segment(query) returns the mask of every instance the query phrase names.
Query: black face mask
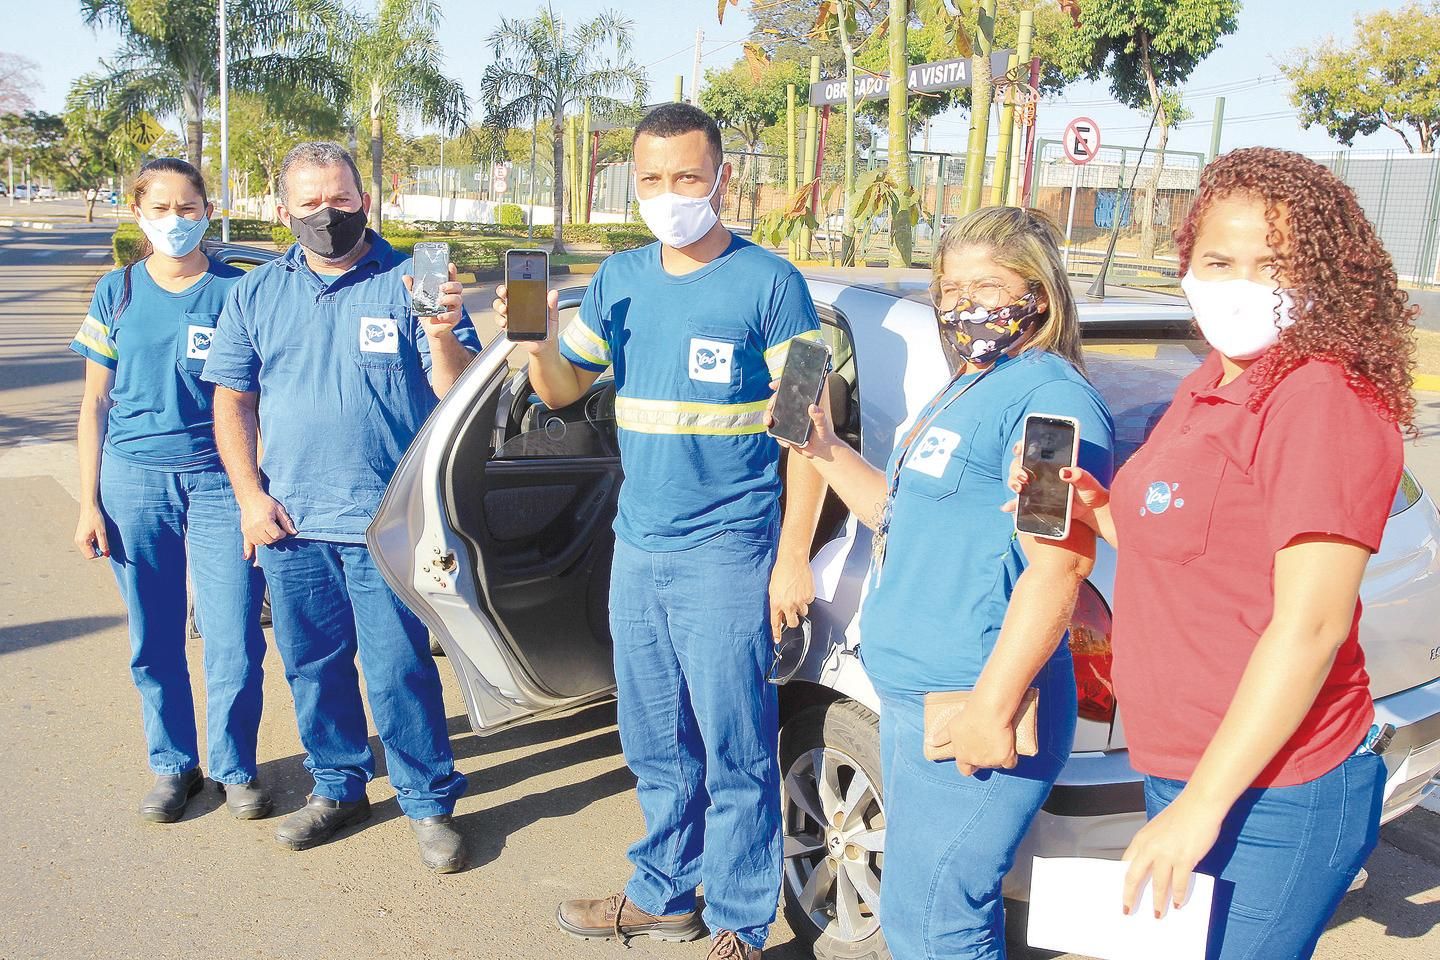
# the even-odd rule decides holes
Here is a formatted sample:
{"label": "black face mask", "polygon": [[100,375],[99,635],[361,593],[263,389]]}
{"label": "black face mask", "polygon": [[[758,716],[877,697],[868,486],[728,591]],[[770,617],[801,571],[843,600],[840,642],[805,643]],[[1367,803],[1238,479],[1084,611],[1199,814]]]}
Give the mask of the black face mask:
{"label": "black face mask", "polygon": [[340,259],[355,250],[365,231],[367,219],[364,210],[346,211],[331,207],[326,207],[306,217],[291,217],[291,228],[299,241],[306,249],[326,260]]}

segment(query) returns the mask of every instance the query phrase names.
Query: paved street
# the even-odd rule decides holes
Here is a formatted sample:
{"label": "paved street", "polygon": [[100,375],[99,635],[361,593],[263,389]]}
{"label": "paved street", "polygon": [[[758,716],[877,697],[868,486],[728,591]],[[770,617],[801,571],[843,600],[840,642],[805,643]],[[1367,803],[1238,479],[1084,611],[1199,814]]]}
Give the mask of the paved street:
{"label": "paved street", "polygon": [[[436,877],[423,869],[382,768],[370,791],[375,816],[336,842],[301,854],[281,850],[271,838],[276,821],[234,822],[213,790],[203,793],[177,825],[140,823],[132,811],[149,785],[134,689],[130,685],[124,611],[105,563],[81,560],[71,545],[76,505],[73,430],[83,364],[64,349],[84,314],[95,279],[109,267],[109,227],[62,219],[51,230],[0,226],[0,611],[0,732],[0,807],[6,814],[0,822],[0,960],[206,956],[304,960],[473,957],[524,960],[637,957],[702,958],[705,944],[661,945],[639,940],[628,954],[615,944],[572,941],[553,925],[554,904],[563,897],[617,891],[627,874],[624,850],[641,828],[630,777],[619,754],[613,707],[605,704],[482,740],[470,734],[454,674],[440,661],[456,758],[472,785],[456,812],[476,865],[458,876]],[[1321,946],[1320,958],[1432,958],[1440,954],[1440,818],[1420,810],[1387,829],[1366,889],[1348,899]],[[266,664],[267,707],[261,733],[262,777],[275,788],[279,816],[299,808],[309,785],[280,662],[272,650]],[[1440,395],[1425,395],[1426,438],[1410,457],[1427,486],[1440,492]],[[0,199],[0,221],[73,213],[77,204],[17,204],[14,214]],[[802,956],[782,922],[773,932],[768,958],[794,960]],[[488,287],[472,296],[478,323],[490,297]],[[199,673],[199,645],[192,646],[192,673]],[[1042,957],[1018,946],[1016,957]]]}

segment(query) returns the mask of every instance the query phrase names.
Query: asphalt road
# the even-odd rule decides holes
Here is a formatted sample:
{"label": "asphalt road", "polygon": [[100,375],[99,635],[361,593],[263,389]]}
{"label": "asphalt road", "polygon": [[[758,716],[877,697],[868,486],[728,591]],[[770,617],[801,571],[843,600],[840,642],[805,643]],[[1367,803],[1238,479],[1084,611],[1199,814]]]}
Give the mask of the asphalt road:
{"label": "asphalt road", "polygon": [[[282,850],[270,839],[276,821],[234,822],[216,792],[204,792],[179,824],[160,826],[138,822],[132,808],[149,785],[134,689],[130,686],[124,612],[106,565],[82,560],[70,545],[76,508],[73,427],[83,367],[65,348],[108,261],[108,227],[70,220],[46,229],[0,227],[0,624],[0,811],[0,958],[131,958],[191,955],[317,960],[387,957],[585,958],[621,956],[617,945],[574,941],[555,930],[552,916],[558,899],[616,891],[626,878],[625,846],[641,829],[631,778],[620,756],[612,706],[602,705],[482,740],[470,734],[452,672],[440,661],[456,758],[472,787],[455,812],[476,864],[466,873],[439,878],[422,869],[382,767],[370,789],[374,818],[339,841],[301,854]],[[1320,958],[1433,958],[1440,948],[1440,819],[1421,810],[1386,829],[1384,844],[1370,861],[1370,885],[1348,899],[1320,947]],[[261,733],[262,776],[275,788],[280,816],[300,807],[309,785],[281,667],[273,651],[266,663],[266,710]],[[1440,489],[1440,396],[1423,397],[1427,440],[1410,452],[1423,480]],[[640,940],[628,957],[703,958],[705,945],[654,945]],[[801,957],[782,921],[773,931],[769,958]],[[16,219],[65,214],[79,205],[37,203]],[[483,330],[488,288],[470,297]],[[1014,957],[1049,957],[1016,945]],[[198,644],[192,648],[192,673],[199,672]],[[11,215],[0,199],[0,222]]]}

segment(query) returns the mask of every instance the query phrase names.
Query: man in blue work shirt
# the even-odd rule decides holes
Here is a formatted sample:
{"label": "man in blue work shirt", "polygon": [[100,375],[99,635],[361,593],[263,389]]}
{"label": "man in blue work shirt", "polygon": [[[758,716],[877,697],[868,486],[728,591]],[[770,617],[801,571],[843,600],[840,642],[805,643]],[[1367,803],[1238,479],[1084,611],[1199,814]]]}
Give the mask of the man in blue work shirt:
{"label": "man in blue work shirt", "polygon": [[[370,816],[365,785],[375,774],[355,661],[364,669],[371,712],[386,752],[389,777],[418,840],[423,864],[441,873],[462,869],[466,851],[450,815],[467,782],[454,768],[438,673],[430,655],[427,631],[384,582],[363,539],[398,462],[430,411],[463,371],[479,341],[461,303],[459,282],[442,285],[444,315],[416,317],[409,300],[411,262],[365,226],[371,200],[348,153],[333,143],[297,145],[283,160],[279,178],[279,215],[300,239],[281,258],[253,270],[231,289],[201,378],[215,384],[216,442],[239,501],[246,554],[255,553],[270,588],[276,639],[295,701],[299,729],[315,784],[306,806],[285,820],[275,834],[280,845],[299,851],[326,841],[338,830]],[[263,437],[263,467],[257,463],[257,437]]]}
{"label": "man in blue work shirt", "polygon": [[[788,460],[785,529],[779,530],[779,445],[765,433],[764,409],[794,339],[819,339],[818,319],[804,280],[792,265],[728,231],[717,219],[730,174],[714,119],[693,106],[677,103],[653,110],[636,128],[634,154],[640,213],[661,242],[607,259],[589,286],[577,317],[560,337],[529,345],[531,383],[552,410],[574,403],[608,366],[615,369],[617,419],[625,478],[620,494],[610,600],[620,731],[625,757],[635,775],[647,833],[628,853],[635,868],[623,894],[567,901],[559,907],[558,925],[578,937],[692,939],[712,932],[711,958],[758,960],[777,906],[781,858],[776,688],[766,683],[774,632],[797,621],[814,595],[808,555],[825,486],[801,457]],[[695,912],[697,884],[704,882],[706,905],[703,921]],[[505,290],[495,310],[505,316]],[[551,294],[552,328],[559,323]]]}

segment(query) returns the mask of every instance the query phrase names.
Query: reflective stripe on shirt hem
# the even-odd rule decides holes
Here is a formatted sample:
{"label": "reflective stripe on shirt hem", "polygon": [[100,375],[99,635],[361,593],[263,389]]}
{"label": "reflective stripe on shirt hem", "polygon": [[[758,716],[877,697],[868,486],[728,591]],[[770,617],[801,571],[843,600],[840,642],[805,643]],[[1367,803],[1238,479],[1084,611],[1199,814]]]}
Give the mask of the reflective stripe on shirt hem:
{"label": "reflective stripe on shirt hem", "polygon": [[768,400],[737,404],[727,404],[648,400],[616,397],[616,421],[619,428],[634,432],[656,434],[721,435],[759,434],[765,432],[764,415]]}

